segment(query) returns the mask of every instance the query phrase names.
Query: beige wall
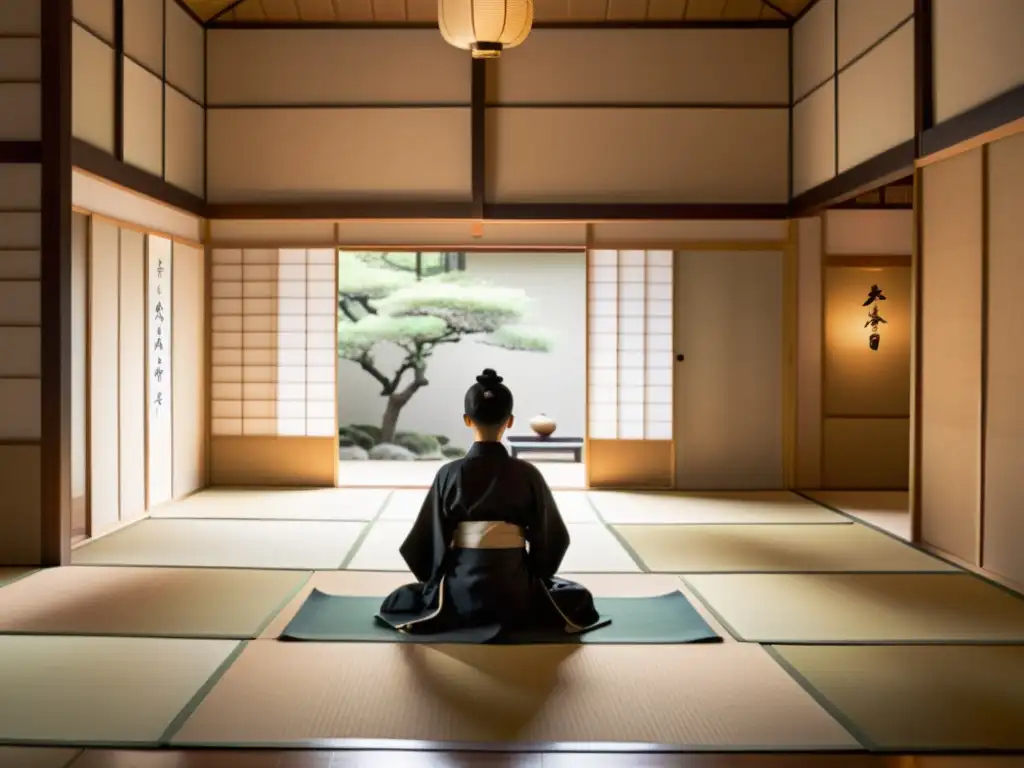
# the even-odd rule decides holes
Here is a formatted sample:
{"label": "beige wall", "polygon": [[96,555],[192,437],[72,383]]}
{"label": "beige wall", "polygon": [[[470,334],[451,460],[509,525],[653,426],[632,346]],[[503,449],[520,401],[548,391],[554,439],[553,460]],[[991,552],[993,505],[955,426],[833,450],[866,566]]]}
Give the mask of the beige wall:
{"label": "beige wall", "polygon": [[1021,31],[1024,27],[1024,4],[1015,0],[933,0],[933,60],[935,93],[934,98],[935,120],[940,122],[960,114],[1024,83],[1024,48],[1021,44]]}
{"label": "beige wall", "polygon": [[792,163],[793,191],[795,196],[821,184],[837,175],[913,138],[914,134],[914,25],[912,0],[821,0],[793,27],[793,154]]}
{"label": "beige wall", "polygon": [[[204,50],[205,32],[177,3],[158,0],[134,0],[125,4],[124,21],[123,102],[123,161],[198,196],[204,196]],[[116,53],[114,49],[114,21],[113,0],[75,0],[72,36],[73,75],[72,90],[72,135],[107,152],[115,154]]]}
{"label": "beige wall", "polygon": [[[0,164],[0,485],[4,490],[0,495],[0,564],[34,564],[40,562],[40,509],[41,499],[40,456],[41,419],[40,252],[41,166],[33,164],[16,165]],[[21,0],[0,11],[0,60],[5,71],[0,71],[0,140],[32,141],[40,139],[40,40],[39,2]]]}
{"label": "beige wall", "polygon": [[[487,156],[487,199],[492,202],[786,202],[788,179],[788,80],[785,30],[538,30],[515,56],[488,63]],[[470,61],[430,30],[218,30],[209,32],[208,183],[211,201],[289,201],[323,199],[418,199],[468,201],[471,195]],[[701,78],[675,76],[698,67]],[[364,66],[372,56],[379,66]]]}
{"label": "beige wall", "polygon": [[1021,468],[1024,443],[1021,394],[1024,390],[1019,342],[1024,329],[1020,304],[1024,281],[1019,259],[1024,194],[1024,132],[923,168],[922,225],[922,334],[920,438],[921,442],[919,499],[923,541],[1017,583],[1024,583],[1024,523],[1019,502],[1024,491]]}
{"label": "beige wall", "polygon": [[[802,220],[799,225],[796,465],[797,487],[848,489],[906,489],[909,475],[910,370],[912,327],[910,268],[913,233],[912,211],[829,210],[820,218]],[[878,307],[886,320],[878,352],[868,349],[867,309],[862,305],[872,284],[879,284],[888,299]]]}

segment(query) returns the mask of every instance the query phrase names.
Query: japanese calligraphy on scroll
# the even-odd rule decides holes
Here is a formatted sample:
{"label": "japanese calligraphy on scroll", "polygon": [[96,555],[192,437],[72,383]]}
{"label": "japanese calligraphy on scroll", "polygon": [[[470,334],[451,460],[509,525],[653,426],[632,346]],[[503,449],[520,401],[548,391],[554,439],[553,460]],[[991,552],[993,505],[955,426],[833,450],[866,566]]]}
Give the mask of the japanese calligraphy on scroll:
{"label": "japanese calligraphy on scroll", "polygon": [[172,498],[172,388],[171,384],[172,306],[172,245],[170,240],[149,234],[147,238],[147,349],[148,371],[147,391],[148,405],[148,451],[149,505],[162,503]]}

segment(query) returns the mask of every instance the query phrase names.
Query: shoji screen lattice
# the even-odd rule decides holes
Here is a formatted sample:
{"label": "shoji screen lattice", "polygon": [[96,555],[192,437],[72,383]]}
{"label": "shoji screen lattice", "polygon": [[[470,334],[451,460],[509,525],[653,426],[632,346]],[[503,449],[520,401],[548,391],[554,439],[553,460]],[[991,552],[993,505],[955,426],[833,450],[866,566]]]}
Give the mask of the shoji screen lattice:
{"label": "shoji screen lattice", "polygon": [[593,439],[624,439],[672,440],[672,408],[673,360],[672,337],[673,255],[671,251],[613,250],[594,250],[588,254],[589,398],[589,437]]}
{"label": "shoji screen lattice", "polygon": [[213,435],[288,436],[328,437],[336,434],[336,286],[334,250],[330,249],[215,249],[212,254],[212,347],[211,426]]}

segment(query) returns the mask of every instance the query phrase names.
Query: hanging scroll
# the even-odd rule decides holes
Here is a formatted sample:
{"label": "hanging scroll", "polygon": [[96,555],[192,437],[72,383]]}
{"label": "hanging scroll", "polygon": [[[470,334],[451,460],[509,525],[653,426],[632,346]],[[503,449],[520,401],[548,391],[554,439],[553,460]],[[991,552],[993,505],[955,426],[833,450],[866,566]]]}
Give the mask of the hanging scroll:
{"label": "hanging scroll", "polygon": [[172,243],[167,239],[151,235],[147,236],[147,346],[148,374],[147,388],[148,406],[148,507],[172,499],[172,467],[171,334]]}

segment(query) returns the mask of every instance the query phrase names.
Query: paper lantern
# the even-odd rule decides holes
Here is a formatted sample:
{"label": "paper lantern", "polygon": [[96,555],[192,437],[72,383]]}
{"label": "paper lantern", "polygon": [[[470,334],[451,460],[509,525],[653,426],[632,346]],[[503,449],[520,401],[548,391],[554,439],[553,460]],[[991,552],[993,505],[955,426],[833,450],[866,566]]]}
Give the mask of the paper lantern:
{"label": "paper lantern", "polygon": [[531,30],[533,19],[533,0],[438,0],[438,16],[439,28],[443,38],[454,47],[471,51],[472,58],[497,58],[503,50],[517,46],[525,40]]}

